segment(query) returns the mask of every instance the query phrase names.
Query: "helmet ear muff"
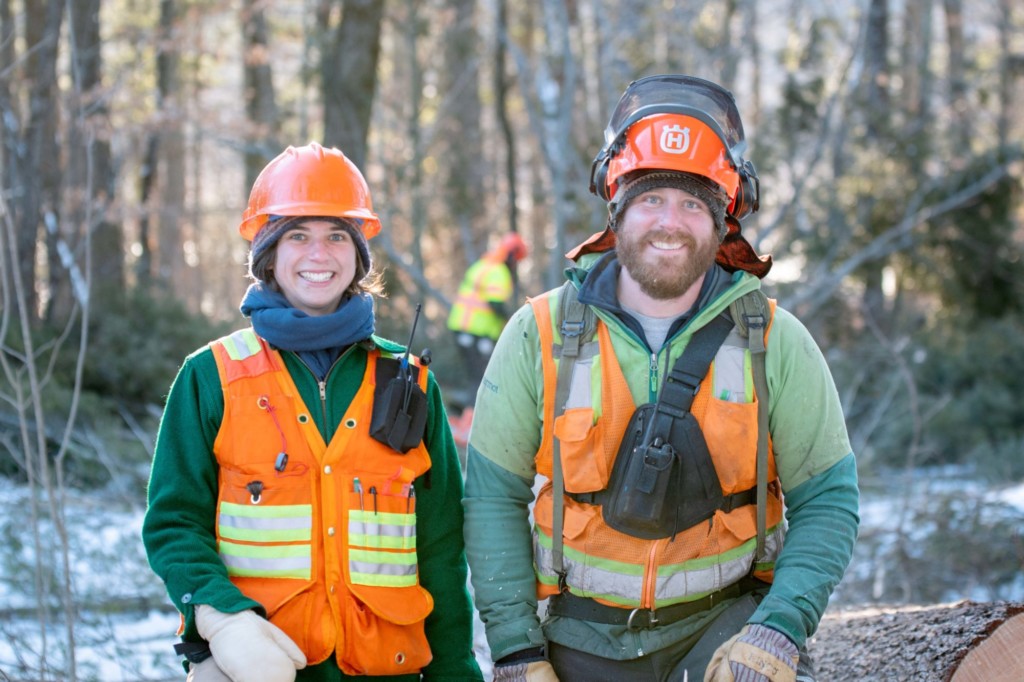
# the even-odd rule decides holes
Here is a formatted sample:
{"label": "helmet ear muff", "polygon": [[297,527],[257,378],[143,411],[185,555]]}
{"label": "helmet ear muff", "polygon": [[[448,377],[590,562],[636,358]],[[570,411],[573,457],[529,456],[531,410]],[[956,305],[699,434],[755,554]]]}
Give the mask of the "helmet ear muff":
{"label": "helmet ear muff", "polygon": [[739,220],[759,210],[759,180],[753,163],[748,160],[742,160],[737,170],[739,178],[736,194],[730,207],[729,213],[735,218]]}
{"label": "helmet ear muff", "polygon": [[[742,160],[737,170],[739,178],[736,194],[731,204],[729,212],[732,216],[739,220],[759,210],[759,179],[754,164],[748,160]],[[609,164],[614,146],[606,146],[595,158],[592,164],[590,183],[590,192],[605,201],[611,201],[606,181]]]}
{"label": "helmet ear muff", "polygon": [[613,155],[614,145],[605,145],[592,162],[590,185],[590,192],[605,201],[610,201],[606,181],[609,163]]}

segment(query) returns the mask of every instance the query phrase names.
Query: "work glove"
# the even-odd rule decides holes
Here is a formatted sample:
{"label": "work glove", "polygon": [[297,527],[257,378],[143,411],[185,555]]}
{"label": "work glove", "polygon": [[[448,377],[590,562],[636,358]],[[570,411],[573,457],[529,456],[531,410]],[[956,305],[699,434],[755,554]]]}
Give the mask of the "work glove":
{"label": "work glove", "polygon": [[196,610],[196,624],[199,634],[208,642],[212,656],[219,668],[234,682],[295,682],[297,669],[305,668],[306,658],[302,651],[282,630],[251,610],[225,614],[207,605],[197,605]]}
{"label": "work glove", "polygon": [[535,649],[524,650],[503,658],[495,664],[494,669],[493,682],[558,682],[558,678],[552,666],[543,656],[543,649],[539,647]]}
{"label": "work glove", "polygon": [[189,672],[185,682],[233,682],[218,666],[212,656],[207,658],[198,664],[194,663],[189,663]]}
{"label": "work glove", "polygon": [[744,626],[739,633],[723,644],[716,650],[705,672],[704,682],[795,682],[799,654],[797,646],[785,635],[768,627],[756,624]]}
{"label": "work glove", "polygon": [[520,662],[495,665],[493,682],[558,682],[558,678],[550,663],[545,660],[528,662]]}

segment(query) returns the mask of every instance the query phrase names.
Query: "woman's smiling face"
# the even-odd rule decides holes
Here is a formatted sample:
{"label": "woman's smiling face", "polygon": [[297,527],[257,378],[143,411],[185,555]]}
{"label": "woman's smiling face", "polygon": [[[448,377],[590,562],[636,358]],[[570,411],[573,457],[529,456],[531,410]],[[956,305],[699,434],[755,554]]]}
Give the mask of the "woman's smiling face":
{"label": "woman's smiling face", "polygon": [[296,308],[312,316],[317,316],[334,313],[356,274],[358,251],[350,233],[339,224],[322,220],[312,219],[297,224],[287,230],[277,243],[273,269],[274,279],[288,301]]}

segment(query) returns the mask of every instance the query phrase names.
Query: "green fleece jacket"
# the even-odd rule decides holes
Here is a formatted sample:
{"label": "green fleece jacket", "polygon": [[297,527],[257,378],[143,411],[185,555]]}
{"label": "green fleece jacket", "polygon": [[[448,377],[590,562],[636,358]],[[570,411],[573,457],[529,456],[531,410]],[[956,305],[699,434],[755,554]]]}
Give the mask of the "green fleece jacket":
{"label": "green fleece jacket", "polygon": [[[185,621],[184,641],[200,641],[194,622],[194,605],[207,604],[227,614],[251,608],[263,613],[262,605],[244,596],[229,579],[217,552],[214,530],[218,490],[218,467],[212,451],[224,410],[224,398],[212,350],[207,346],[187,357],[170,390],[158,434],[148,493],[149,504],[141,533],[152,569],[165,582],[168,594]],[[463,516],[460,501],[464,489],[460,466],[438,386],[431,373],[428,388],[428,418],[424,440],[432,461],[429,472],[415,481],[419,581],[432,595],[436,606],[424,624],[434,658],[423,672],[423,680],[479,681],[483,679],[472,650],[472,608],[467,588],[467,574],[462,531]],[[367,360],[367,348],[374,344],[391,353],[405,352],[401,346],[374,336],[371,342],[353,345],[337,360],[326,377],[323,408],[310,410],[325,441],[329,442],[361,383]],[[320,387],[313,373],[293,352],[281,353],[307,407],[321,405]],[[298,680],[324,682],[345,679],[333,658],[299,672]],[[419,676],[373,677],[372,679],[416,680]]]}
{"label": "green fleece jacket", "polygon": [[[595,624],[572,618],[548,618],[542,626],[537,614],[529,508],[534,498],[535,458],[542,436],[543,378],[537,323],[528,305],[515,313],[499,340],[478,393],[468,455],[465,535],[476,603],[483,621],[494,660],[549,640],[611,659],[629,659],[688,640],[730,602],[724,602],[712,611],[649,630],[628,631],[624,626]],[[769,424],[779,476],[785,495],[788,532],[775,568],[775,583],[750,620],[782,631],[800,647],[816,629],[830,595],[850,561],[859,523],[857,474],[839,398],[825,360],[804,325],[779,306],[767,342],[766,369],[769,391]],[[742,272],[730,275],[716,266],[708,273],[694,314],[677,320],[661,350],[649,349],[641,326],[620,308],[614,294],[619,265],[612,254],[600,258],[590,257],[568,275],[579,286],[579,297],[608,325],[614,350],[636,405],[655,400],[665,376],[694,333],[738,297],[760,286],[759,279]]]}

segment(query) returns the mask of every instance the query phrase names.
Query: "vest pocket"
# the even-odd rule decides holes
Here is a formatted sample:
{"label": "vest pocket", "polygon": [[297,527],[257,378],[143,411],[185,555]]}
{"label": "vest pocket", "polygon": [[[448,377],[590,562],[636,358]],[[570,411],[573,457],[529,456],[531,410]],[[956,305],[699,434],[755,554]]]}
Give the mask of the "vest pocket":
{"label": "vest pocket", "polygon": [[609,479],[611,461],[602,439],[603,431],[600,424],[595,425],[593,409],[589,407],[568,408],[562,415],[556,418],[553,427],[553,436],[559,440],[565,489],[569,492],[582,493],[599,491],[606,487]]}
{"label": "vest pocket", "polygon": [[424,630],[424,621],[433,608],[433,599],[427,591],[418,585],[406,588],[379,587],[351,584],[349,596],[343,607],[345,637],[343,649],[338,651],[340,667],[348,675],[394,675],[415,673],[427,665],[433,657]]}
{"label": "vest pocket", "polygon": [[[294,579],[305,585],[311,582],[313,573],[312,544],[313,527],[309,483],[305,477],[287,478],[261,477],[222,467],[216,527],[219,553],[231,579],[252,578],[265,580]],[[296,588],[294,582],[289,587],[273,591],[294,594]],[[268,603],[259,599],[270,612],[280,603]]]}
{"label": "vest pocket", "polygon": [[725,495],[749,489],[756,483],[757,414],[758,406],[757,401],[749,403],[726,401],[713,397],[708,402],[707,411],[701,427]]}

